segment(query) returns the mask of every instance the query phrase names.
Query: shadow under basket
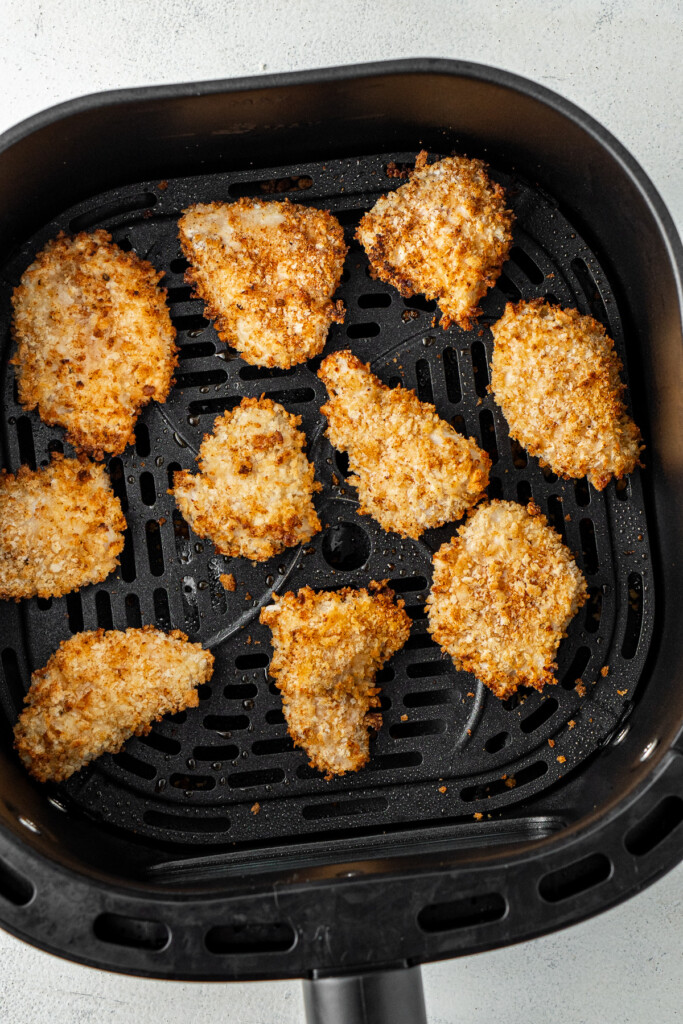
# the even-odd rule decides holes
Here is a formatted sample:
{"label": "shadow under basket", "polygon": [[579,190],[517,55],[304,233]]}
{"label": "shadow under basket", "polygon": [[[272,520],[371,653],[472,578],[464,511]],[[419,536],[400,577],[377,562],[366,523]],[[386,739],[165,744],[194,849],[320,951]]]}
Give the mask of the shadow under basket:
{"label": "shadow under basket", "polygon": [[[504,72],[455,62],[420,60],[197,85],[134,90],[79,99],[24,122],[0,139],[0,315],[2,465],[45,465],[54,451],[72,452],[59,428],[49,428],[17,403],[10,332],[11,290],[44,243],[58,233],[101,228],[162,271],[181,352],[175,386],[165,406],[149,406],[139,419],[135,444],[106,465],[129,524],[119,570],[103,583],[61,599],[0,606],[0,924],[35,945],[93,966],[155,977],[214,980],[305,977],[310,1020],[366,1020],[371,1005],[396,1022],[420,1020],[418,963],[504,945],[574,923],[635,893],[678,862],[683,852],[683,639],[676,623],[681,594],[683,425],[675,383],[681,372],[680,243],[662,202],[637,164],[605,130],[560,97]],[[250,367],[219,339],[185,282],[176,219],[188,204],[241,197],[283,198],[332,210],[343,225],[350,248],[339,292],[347,311],[344,324],[331,327],[326,351],[350,347],[390,386],[401,382],[489,452],[492,462],[490,496],[525,502],[532,496],[575,554],[591,593],[560,647],[557,685],[501,702],[443,657],[425,629],[432,552],[456,530],[452,524],[413,542],[385,532],[358,511],[345,460],[325,440],[316,362],[284,371]],[[491,328],[507,302],[539,297],[577,308],[604,323],[622,359],[631,408],[646,440],[645,469],[599,493],[582,481],[560,481],[514,443],[488,389]],[[215,676],[200,691],[200,706],[170,718],[58,785],[37,786],[11,751],[12,730],[31,677],[63,639],[83,629],[145,625],[181,629],[216,653]],[[326,782],[287,737],[278,691],[269,676],[270,634],[257,620],[273,589],[362,587],[372,579],[390,579],[414,622],[408,644],[381,672],[383,727],[371,741],[371,762],[357,774]],[[407,298],[370,277],[365,253],[352,238],[358,221],[424,146],[433,158],[455,152],[485,158],[515,213],[514,248],[472,331],[439,328],[434,303]],[[175,469],[192,468],[199,443],[219,413],[263,392],[300,416],[323,491],[317,500],[324,529],[310,544],[262,564],[224,558],[194,535],[166,493]],[[237,590],[226,593],[218,577],[232,571]]]}

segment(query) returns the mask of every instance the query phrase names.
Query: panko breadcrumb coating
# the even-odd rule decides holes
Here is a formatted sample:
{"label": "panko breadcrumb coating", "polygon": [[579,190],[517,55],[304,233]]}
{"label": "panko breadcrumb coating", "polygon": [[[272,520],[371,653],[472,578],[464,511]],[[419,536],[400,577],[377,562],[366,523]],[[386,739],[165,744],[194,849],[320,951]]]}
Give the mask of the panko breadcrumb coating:
{"label": "panko breadcrumb coating", "polygon": [[556,683],[554,655],[570,621],[587,599],[587,585],[570,552],[533,502],[526,508],[513,502],[496,500],[478,508],[458,531],[458,536],[435,552],[433,583],[427,602],[430,632],[442,649],[450,654],[457,668],[471,672],[500,698],[506,698],[523,685],[541,690],[546,683]]}
{"label": "panko breadcrumb coating", "polygon": [[466,439],[437,415],[433,405],[420,401],[413,392],[402,387],[389,388],[371,373],[369,367],[348,351],[335,352],[323,360],[318,374],[332,396],[321,409],[328,419],[328,437],[335,447],[348,453],[351,475],[347,481],[358,489],[361,513],[371,515],[385,529],[416,539],[426,530],[458,519],[484,495],[491,463],[487,454],[479,449],[473,438]]}
{"label": "panko breadcrumb coating", "polygon": [[407,641],[411,623],[401,599],[394,603],[394,592],[383,583],[370,582],[369,590],[345,588],[337,592],[315,592],[309,587],[280,596],[273,594],[274,603],[261,611],[260,620],[271,628],[274,652],[269,670],[282,694],[284,714],[293,742],[305,750],[312,766],[326,773],[326,778],[357,770],[369,760],[369,728],[379,729],[382,714],[370,710],[379,706],[380,687],[374,686],[376,673]]}
{"label": "panko breadcrumb coating", "polygon": [[13,296],[13,332],[19,347],[12,361],[17,368],[19,398],[24,407],[36,409],[47,424],[66,427],[68,440],[78,449],[100,459],[105,452],[119,455],[134,438],[134,427],[141,408],[153,400],[166,401],[177,361],[174,330],[165,301],[166,291],[157,285],[163,275],[134,253],[121,250],[102,229],[68,238],[63,233],[48,243],[25,272]]}
{"label": "panko breadcrumb coating", "polygon": [[44,667],[33,673],[24,709],[14,730],[16,749],[29,772],[40,781],[63,781],[84,765],[106,752],[116,753],[131,736],[148,734],[153,723],[166,714],[197,706],[199,699],[196,687],[212,678],[214,657],[199,644],[188,643],[186,635],[177,630],[166,634],[150,625],[139,629],[82,632],[63,642]]}
{"label": "panko breadcrumb coating", "polygon": [[205,313],[210,317],[221,340],[235,347],[246,362],[263,366],[289,368],[321,353],[331,322],[344,322],[343,303],[331,299],[339,284],[347,251],[341,226],[332,213],[289,202],[243,198],[233,203],[198,204],[185,210],[179,222],[179,235],[183,252],[191,265],[185,276],[206,304]]}
{"label": "panko breadcrumb coating", "polygon": [[216,419],[213,433],[205,435],[199,454],[199,475],[181,471],[175,473],[173,492],[179,508],[198,536],[210,538],[220,554],[263,561],[291,546],[306,542],[322,528],[312,502],[312,494],[322,487],[314,478],[314,469],[304,454],[305,436],[297,427],[302,420],[269,399],[244,398],[239,406]]}
{"label": "panko breadcrumb coating", "polygon": [[639,430],[628,414],[622,396],[625,388],[620,379],[621,364],[611,339],[599,322],[572,309],[563,309],[539,299],[507,305],[503,316],[492,328],[494,343],[492,364],[491,389],[507,420],[511,436],[559,476],[577,478],[587,477],[596,489],[602,490],[613,476],[619,479],[634,470],[643,447]]}
{"label": "panko breadcrumb coating", "polygon": [[22,465],[15,475],[0,470],[0,599],[45,598],[62,596],[87,584],[103,581],[118,565],[118,556],[123,548],[126,523],[119,500],[114,494],[104,466],[85,459],[68,459],[56,454],[47,467],[33,471]]}
{"label": "panko breadcrumb coating", "polygon": [[479,313],[478,302],[496,281],[510,249],[513,215],[506,207],[504,189],[490,180],[483,161],[461,157],[449,157],[428,165],[426,150],[418,154],[410,180],[395,191],[381,197],[361,220],[355,236],[367,251],[373,276],[394,286],[406,298],[422,293],[429,299],[436,299],[442,312],[441,324],[445,329],[453,322],[468,330]]}

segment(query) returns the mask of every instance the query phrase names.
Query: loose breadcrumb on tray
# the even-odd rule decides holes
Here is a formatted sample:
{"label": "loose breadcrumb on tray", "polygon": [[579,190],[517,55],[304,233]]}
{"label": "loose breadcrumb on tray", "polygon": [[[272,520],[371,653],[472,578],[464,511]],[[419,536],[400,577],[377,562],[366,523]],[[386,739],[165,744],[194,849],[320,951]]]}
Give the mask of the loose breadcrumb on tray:
{"label": "loose breadcrumb on tray", "polygon": [[567,478],[588,478],[595,488],[601,491],[613,477],[619,480],[640,464],[641,434],[626,409],[623,399],[624,386],[620,378],[621,365],[612,340],[598,321],[573,309],[562,309],[541,299],[507,305],[503,316],[492,328],[494,341],[491,378],[491,390],[508,423],[511,436],[558,475]]}
{"label": "loose breadcrumb on tray", "polygon": [[229,573],[230,574],[222,574],[219,576],[219,580],[226,591],[230,592],[234,592],[236,589],[236,582],[233,574]]}
{"label": "loose breadcrumb on tray", "polygon": [[220,339],[236,348],[248,364],[288,368],[322,353],[330,324],[344,322],[344,305],[332,298],[340,282],[347,249],[342,227],[331,213],[287,201],[272,201],[244,198],[232,203],[197,204],[185,210],[179,222],[179,236],[183,252],[191,265],[185,277],[205,303],[205,314],[212,319]]}
{"label": "loose breadcrumb on tray", "polygon": [[199,474],[182,471],[175,472],[173,491],[177,505],[196,533],[211,540],[219,553],[231,556],[243,556],[255,561],[263,561],[291,546],[307,541],[322,528],[312,502],[313,493],[322,487],[314,478],[314,469],[304,454],[305,436],[297,427],[302,420],[269,399],[244,398],[239,406],[216,419],[213,432],[205,436],[199,452]]}
{"label": "loose breadcrumb on tray", "polygon": [[416,539],[427,529],[458,519],[484,495],[491,463],[488,455],[479,448],[473,438],[464,438],[448,423],[439,417],[433,405],[420,401],[413,392],[402,387],[389,388],[370,372],[369,367],[348,351],[338,351],[324,359],[318,373],[331,396],[321,409],[328,421],[327,435],[335,447],[348,453],[351,473],[347,482],[357,488],[361,513],[370,515],[386,530]]}
{"label": "loose breadcrumb on tray", "polygon": [[368,589],[344,588],[337,592],[315,592],[309,587],[280,596],[274,594],[274,603],[261,610],[260,620],[271,628],[274,652],[269,670],[282,694],[284,714],[293,742],[305,750],[312,766],[325,773],[327,779],[360,769],[369,759],[369,728],[379,729],[382,719],[378,711],[380,688],[374,684],[376,673],[407,640],[411,624],[402,600],[394,601],[394,593],[383,583],[371,582]]}
{"label": "loose breadcrumb on tray", "polygon": [[496,500],[475,510],[452,541],[443,545],[433,557],[433,584],[427,600],[430,633],[445,652],[450,654],[457,668],[471,672],[500,698],[507,698],[521,686],[540,688],[555,681],[555,653],[570,621],[587,599],[587,585],[570,552],[533,502],[526,508],[513,502]]}
{"label": "loose breadcrumb on tray", "polygon": [[150,625],[139,629],[82,632],[63,642],[44,667],[33,673],[25,707],[14,730],[15,746],[28,771],[40,781],[63,781],[84,765],[106,752],[118,752],[129,737],[148,733],[153,723],[166,714],[197,706],[199,700],[197,686],[211,679],[214,657],[199,644],[188,643],[186,635],[177,630],[166,634]]}
{"label": "loose breadcrumb on tray", "polygon": [[59,597],[88,584],[102,581],[117,567],[124,544],[125,521],[119,500],[114,494],[104,466],[85,459],[69,459],[56,454],[48,467],[33,470],[21,465],[16,475],[0,470],[0,599],[44,598]]}
{"label": "loose breadcrumb on tray", "polygon": [[121,250],[103,229],[69,238],[62,233],[47,244],[24,273],[12,299],[14,310],[12,329],[18,348],[11,361],[16,367],[19,400],[27,409],[36,409],[45,423],[65,427],[68,440],[79,450],[101,459],[105,451],[119,455],[134,438],[134,427],[141,409],[153,400],[164,402],[169,394],[177,358],[174,329],[165,300],[166,291],[158,285],[163,275],[134,253]]}
{"label": "loose breadcrumb on tray", "polygon": [[394,285],[405,298],[422,293],[429,299],[436,299],[442,312],[441,323],[445,329],[453,322],[468,330],[480,312],[478,302],[496,281],[510,249],[513,216],[507,208],[504,190],[489,178],[485,163],[460,156],[449,157],[427,165],[427,152],[421,151],[408,182],[379,199],[373,208],[361,219],[355,236],[367,252],[373,277]]}

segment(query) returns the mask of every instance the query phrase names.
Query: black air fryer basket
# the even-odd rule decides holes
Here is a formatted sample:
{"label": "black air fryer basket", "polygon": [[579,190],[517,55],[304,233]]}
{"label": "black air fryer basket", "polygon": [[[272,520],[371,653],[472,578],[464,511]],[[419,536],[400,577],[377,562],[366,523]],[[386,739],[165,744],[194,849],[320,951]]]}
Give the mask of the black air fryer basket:
{"label": "black air fryer basket", "polygon": [[[513,75],[467,63],[422,60],[244,80],[103,94],[67,103],[20,125],[0,139],[0,323],[2,343],[2,462],[8,467],[46,465],[52,451],[72,452],[60,432],[17,404],[9,331],[10,293],[37,251],[58,232],[104,228],[162,271],[181,352],[176,384],[167,404],[145,409],[132,447],[107,465],[129,525],[120,568],[110,579],[62,599],[1,605],[0,922],[36,946],[93,966],[156,977],[213,980],[305,977],[309,1019],[421,1021],[418,963],[503,945],[574,923],[635,893],[675,864],[683,852],[683,639],[679,631],[683,446],[680,245],[668,214],[643,172],[606,131],[563,99]],[[500,702],[442,655],[425,630],[431,554],[455,527],[429,532],[416,544],[386,533],[358,511],[346,464],[325,439],[316,361],[287,371],[250,367],[218,339],[185,281],[176,225],[180,210],[193,202],[282,195],[334,211],[352,244],[339,293],[347,308],[346,322],[331,328],[327,351],[350,346],[386,382],[402,382],[485,448],[493,459],[490,496],[538,503],[575,553],[591,593],[560,648],[558,685]],[[491,328],[508,300],[547,296],[603,321],[623,358],[633,412],[646,440],[645,469],[599,493],[584,482],[560,481],[510,441],[504,420],[487,391]],[[216,671],[197,708],[164,720],[116,756],[104,756],[61,785],[34,785],[13,754],[10,735],[31,675],[72,632],[147,623],[180,628],[216,653]],[[287,737],[278,693],[268,675],[269,633],[257,619],[272,590],[357,586],[388,578],[414,621],[410,641],[380,674],[384,722],[366,769],[327,783]],[[352,238],[357,221],[381,193],[400,184],[387,165],[410,165],[420,148],[485,158],[517,215],[511,256],[473,331],[435,327],[435,304],[402,297],[368,275],[366,256]],[[309,545],[262,564],[224,559],[193,535],[166,491],[175,469],[192,468],[198,445],[218,413],[262,392],[301,416],[323,491],[318,502],[324,529]],[[227,594],[217,577],[232,571],[238,588]]]}

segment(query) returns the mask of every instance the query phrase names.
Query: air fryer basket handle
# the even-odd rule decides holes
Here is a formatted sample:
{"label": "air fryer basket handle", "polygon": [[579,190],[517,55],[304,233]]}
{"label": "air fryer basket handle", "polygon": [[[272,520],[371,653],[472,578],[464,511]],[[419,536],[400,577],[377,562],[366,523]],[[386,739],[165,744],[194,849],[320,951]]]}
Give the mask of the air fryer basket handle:
{"label": "air fryer basket handle", "polygon": [[422,969],[418,966],[347,975],[316,978],[302,982],[307,1024],[427,1024],[421,973]]}

